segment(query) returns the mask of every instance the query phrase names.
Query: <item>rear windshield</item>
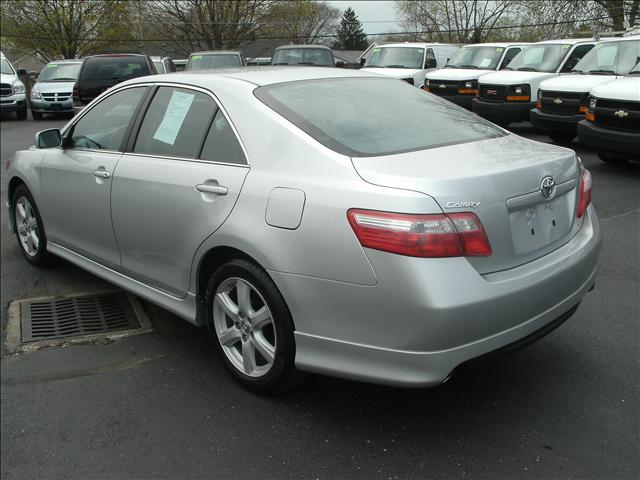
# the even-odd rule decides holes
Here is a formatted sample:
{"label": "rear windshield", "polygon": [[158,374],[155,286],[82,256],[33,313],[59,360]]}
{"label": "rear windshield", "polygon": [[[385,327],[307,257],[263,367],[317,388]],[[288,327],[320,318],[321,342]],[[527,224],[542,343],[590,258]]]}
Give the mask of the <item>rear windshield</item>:
{"label": "rear windshield", "polygon": [[150,73],[145,57],[139,56],[107,56],[103,57],[91,57],[87,58],[80,74],[82,80],[117,80],[121,81],[142,76],[149,75]]}
{"label": "rear windshield", "polygon": [[333,55],[331,51],[323,48],[284,48],[275,51],[271,61],[272,65],[304,65],[327,66],[333,66]]}
{"label": "rear windshield", "polygon": [[241,66],[240,56],[236,54],[198,54],[194,55],[191,55],[186,66],[185,70],[189,71],[196,70],[201,70],[223,68],[237,67]]}
{"label": "rear windshield", "polygon": [[398,80],[381,78],[343,78],[291,82],[268,85],[255,90],[256,97],[325,146],[341,154],[358,157],[387,155],[473,141],[506,135],[501,129],[459,107]]}
{"label": "rear windshield", "polygon": [[56,62],[47,64],[45,68],[41,72],[38,78],[38,82],[52,82],[77,81],[82,63],[54,63]]}

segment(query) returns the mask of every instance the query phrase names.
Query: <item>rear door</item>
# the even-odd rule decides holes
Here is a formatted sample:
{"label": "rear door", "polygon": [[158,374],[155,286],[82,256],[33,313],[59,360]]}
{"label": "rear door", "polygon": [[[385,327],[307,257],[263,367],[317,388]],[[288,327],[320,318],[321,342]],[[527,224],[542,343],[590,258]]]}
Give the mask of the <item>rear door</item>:
{"label": "rear door", "polygon": [[126,152],[119,163],[113,179],[111,206],[115,235],[120,248],[123,273],[181,298],[188,292],[191,263],[198,246],[222,225],[235,204],[248,171],[246,157],[231,123],[212,95],[204,90],[170,86],[159,86],[155,92],[144,117],[140,122],[138,133],[133,135]]}

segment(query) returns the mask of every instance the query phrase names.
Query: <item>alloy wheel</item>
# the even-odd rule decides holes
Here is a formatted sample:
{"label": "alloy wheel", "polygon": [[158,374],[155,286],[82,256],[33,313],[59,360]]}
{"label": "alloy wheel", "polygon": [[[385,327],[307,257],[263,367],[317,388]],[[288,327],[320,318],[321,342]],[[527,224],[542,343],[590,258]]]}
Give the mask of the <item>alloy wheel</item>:
{"label": "alloy wheel", "polygon": [[15,214],[16,226],[22,247],[26,254],[34,258],[38,253],[40,242],[37,219],[33,208],[29,200],[26,197],[22,196],[17,199],[15,207]]}

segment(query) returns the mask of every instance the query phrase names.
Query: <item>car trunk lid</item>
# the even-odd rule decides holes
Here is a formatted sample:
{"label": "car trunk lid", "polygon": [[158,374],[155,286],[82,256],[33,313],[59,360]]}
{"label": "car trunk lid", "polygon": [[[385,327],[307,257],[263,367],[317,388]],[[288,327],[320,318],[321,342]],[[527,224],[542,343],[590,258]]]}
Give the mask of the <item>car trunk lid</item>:
{"label": "car trunk lid", "polygon": [[[469,211],[475,213],[481,221],[489,238],[493,252],[490,257],[469,257],[468,259],[481,274],[504,270],[529,262],[554,250],[568,241],[578,228],[575,218],[579,169],[575,154],[572,150],[532,141],[511,134],[503,137],[380,157],[353,157],[352,162],[359,175],[367,182],[378,185],[417,191],[432,196],[445,213]],[[544,178],[548,182],[551,176],[556,187],[549,199],[544,197],[541,186]]]}

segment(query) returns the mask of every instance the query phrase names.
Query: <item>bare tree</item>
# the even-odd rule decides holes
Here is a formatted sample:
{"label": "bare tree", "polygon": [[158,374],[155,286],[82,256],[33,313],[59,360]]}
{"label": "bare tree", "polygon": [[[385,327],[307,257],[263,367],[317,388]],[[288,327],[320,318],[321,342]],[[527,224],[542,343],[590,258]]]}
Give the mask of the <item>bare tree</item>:
{"label": "bare tree", "polygon": [[146,2],[145,6],[146,14],[157,26],[155,30],[159,32],[178,49],[188,53],[196,49],[211,49],[238,48],[241,42],[253,39],[265,16],[270,2],[269,0],[159,0]]}
{"label": "bare tree", "polygon": [[605,15],[609,17],[607,20],[597,22],[600,26],[612,28],[615,31],[624,31],[627,21],[629,26],[633,26],[637,23],[640,23],[640,0],[592,0],[594,7],[592,11],[596,14]]}
{"label": "bare tree", "polygon": [[396,10],[404,27],[409,29],[414,28],[426,33],[426,37],[434,40],[465,43],[470,42],[475,43],[482,42],[492,29],[518,0],[411,0],[396,2]]}
{"label": "bare tree", "polygon": [[283,43],[303,44],[308,43],[328,43],[331,39],[324,37],[335,33],[337,21],[340,15],[339,9],[329,6],[325,1],[301,0],[283,0],[272,3],[264,27],[261,31],[261,35],[272,37],[280,37]]}
{"label": "bare tree", "polygon": [[120,0],[15,0],[10,2],[4,1],[1,6],[1,24],[0,35],[9,40],[14,47],[21,50],[33,52],[45,62],[66,58],[74,58],[123,45],[124,41],[130,30],[130,10],[128,2]]}

